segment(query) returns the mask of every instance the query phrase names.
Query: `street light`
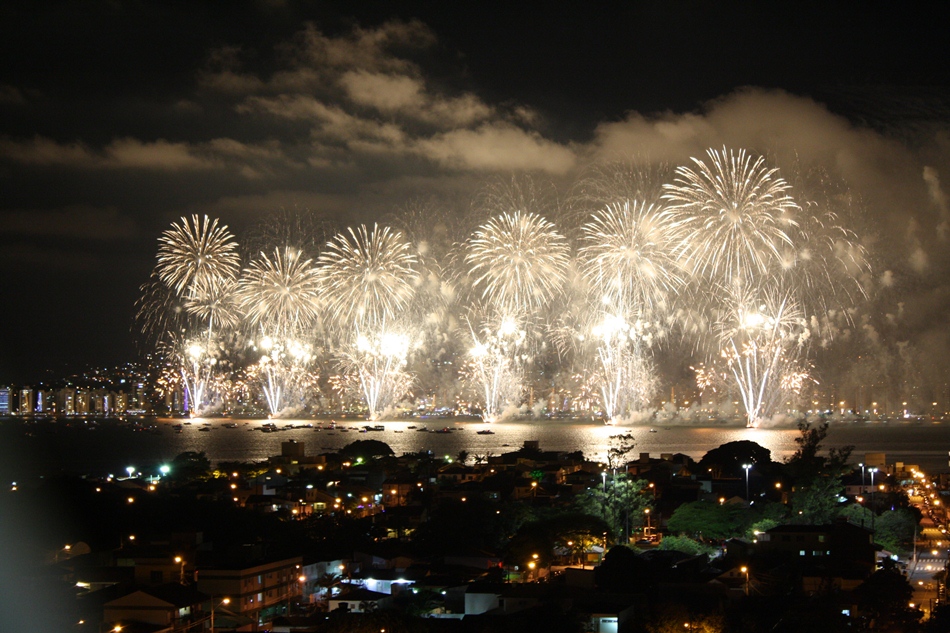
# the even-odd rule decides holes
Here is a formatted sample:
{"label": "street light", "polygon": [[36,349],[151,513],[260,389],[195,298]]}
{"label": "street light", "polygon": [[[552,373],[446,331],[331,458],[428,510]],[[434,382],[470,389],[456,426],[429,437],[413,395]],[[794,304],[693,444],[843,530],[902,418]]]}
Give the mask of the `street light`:
{"label": "street light", "polygon": [[860,468],[861,466],[862,472],[862,489],[861,487],[862,495],[865,491],[865,469],[866,467],[864,463],[859,463]]}
{"label": "street light", "polygon": [[606,478],[607,474],[606,471],[603,471],[602,473],[603,487],[603,491],[605,495],[606,493]]}
{"label": "street light", "polygon": [[184,572],[185,562],[181,556],[177,556],[173,559],[176,564],[180,564],[180,584],[185,584],[185,570]]}
{"label": "street light", "polygon": [[[210,633],[214,633],[215,627],[214,623],[216,602],[213,596],[212,598],[211,605],[210,629]],[[218,604],[227,606],[230,602],[230,600],[228,597],[224,597]]]}
{"label": "street light", "polygon": [[875,530],[875,520],[874,499],[874,475],[878,472],[878,468],[874,467],[869,469],[871,481],[871,496],[870,501],[872,516],[871,515],[872,524],[871,528],[873,533]]}
{"label": "street light", "polygon": [[646,527],[644,537],[648,539],[650,538],[650,508],[644,508],[644,512],[646,516]]}
{"label": "street light", "polygon": [[739,569],[745,576],[745,581],[744,592],[747,597],[749,594],[749,570],[747,566],[743,566]]}
{"label": "street light", "polygon": [[750,464],[743,464],[742,466],[745,471],[746,495],[746,500],[749,501],[749,471],[753,465]]}
{"label": "street light", "polygon": [[[291,612],[292,604],[292,596],[296,593],[293,589],[293,583],[288,583],[287,594],[288,599],[287,608],[287,616],[289,617]],[[296,579],[299,584],[299,587],[301,591],[301,597],[303,594],[303,586],[307,579],[305,575],[301,574]]]}

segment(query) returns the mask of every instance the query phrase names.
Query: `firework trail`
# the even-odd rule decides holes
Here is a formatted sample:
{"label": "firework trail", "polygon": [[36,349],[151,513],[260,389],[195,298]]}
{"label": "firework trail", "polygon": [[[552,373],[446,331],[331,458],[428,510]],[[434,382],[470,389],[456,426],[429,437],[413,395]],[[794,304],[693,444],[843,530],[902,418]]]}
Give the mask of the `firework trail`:
{"label": "firework trail", "polygon": [[[189,413],[194,415],[215,403],[209,385],[221,382],[215,379],[215,372],[220,352],[220,343],[217,339],[215,328],[235,326],[239,318],[233,299],[233,294],[239,263],[237,244],[225,225],[219,226],[218,220],[195,216],[185,217],[161,234],[154,275],[168,287],[170,293],[183,300],[181,307],[186,315],[200,319],[203,324],[204,333],[192,333],[193,326],[178,314],[171,318],[184,324],[184,337],[174,336],[169,348],[171,356],[179,362]],[[171,296],[162,302],[152,288],[149,300],[141,306],[150,310],[157,310],[171,305]],[[156,323],[168,323],[168,317],[153,317]]]}
{"label": "firework trail", "polygon": [[412,375],[405,371],[409,344],[420,325],[407,318],[406,312],[412,307],[420,277],[417,270],[418,262],[411,245],[400,232],[375,224],[371,230],[363,225],[333,238],[319,258],[321,286],[329,317],[333,319],[340,343],[339,364],[344,375],[349,377],[343,383],[359,385],[371,418],[375,418],[406,393],[413,382]]}
{"label": "firework trail", "polygon": [[274,339],[265,335],[256,346],[262,353],[257,363],[248,368],[248,376],[260,385],[271,417],[277,417],[283,415],[288,411],[295,414],[305,402],[308,389],[313,387],[318,377],[309,370],[313,358],[312,345],[293,339]]}
{"label": "firework trail", "polygon": [[597,342],[597,366],[591,377],[591,382],[598,389],[605,418],[608,423],[613,423],[626,416],[645,409],[656,390],[656,372],[647,352],[650,346],[652,336],[649,322],[627,323],[623,318],[613,314],[607,314],[600,323],[591,329],[592,338]]}
{"label": "firework trail", "polygon": [[275,248],[272,256],[263,253],[247,267],[239,283],[238,298],[248,324],[262,336],[256,347],[263,353],[250,374],[260,382],[271,415],[275,417],[294,402],[293,396],[299,396],[303,386],[313,382],[308,370],[314,356],[311,344],[304,342],[309,335],[320,308],[320,287],[316,266],[295,247]]}
{"label": "firework trail", "polygon": [[499,323],[487,320],[478,328],[468,323],[473,345],[468,354],[468,359],[462,371],[463,377],[481,391],[483,420],[489,423],[500,420],[506,411],[520,404],[525,368],[522,352],[526,338],[526,332],[513,317],[503,317]]}
{"label": "firework trail", "polygon": [[742,400],[747,426],[754,427],[775,414],[788,393],[799,390],[808,376],[803,363],[810,333],[800,306],[788,292],[758,292],[765,300],[757,301],[756,295],[734,294],[735,306],[720,324],[721,358]]}
{"label": "firework trail", "polygon": [[351,377],[350,381],[358,385],[368,410],[369,419],[377,419],[410,391],[413,384],[413,376],[405,370],[410,349],[410,338],[405,332],[395,329],[387,331],[378,332],[371,335],[358,335],[355,344],[347,348],[342,355],[340,364],[343,374]]}
{"label": "firework trail", "polygon": [[640,409],[646,405],[656,386],[654,366],[649,356],[653,337],[660,332],[656,326],[666,319],[679,292],[686,284],[686,272],[680,264],[676,250],[683,238],[683,222],[666,210],[638,201],[613,202],[593,213],[581,229],[582,246],[578,254],[580,269],[590,289],[588,311],[590,320],[585,337],[596,345],[596,360],[591,378],[601,394],[601,403],[608,423]]}

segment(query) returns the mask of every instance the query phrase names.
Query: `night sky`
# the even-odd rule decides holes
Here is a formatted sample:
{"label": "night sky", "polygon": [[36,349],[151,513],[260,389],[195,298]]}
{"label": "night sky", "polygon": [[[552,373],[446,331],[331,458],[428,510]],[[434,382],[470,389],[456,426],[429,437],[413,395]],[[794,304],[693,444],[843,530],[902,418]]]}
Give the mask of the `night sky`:
{"label": "night sky", "polygon": [[681,164],[710,147],[745,147],[779,165],[819,169],[854,201],[857,229],[875,258],[871,300],[858,317],[854,335],[864,342],[842,346],[899,359],[937,384],[947,382],[950,301],[948,239],[950,171],[950,77],[947,3],[629,2],[623,9],[590,11],[591,3],[391,2],[40,2],[16,0],[0,3],[0,288],[4,325],[0,348],[0,383],[23,383],[135,359],[141,346],[133,325],[134,303],[154,264],[157,237],[173,220],[195,213],[218,217],[240,237],[278,209],[303,210],[340,223],[381,219],[421,197],[464,203],[490,178],[526,172],[556,183],[564,195],[589,165],[620,158]]}

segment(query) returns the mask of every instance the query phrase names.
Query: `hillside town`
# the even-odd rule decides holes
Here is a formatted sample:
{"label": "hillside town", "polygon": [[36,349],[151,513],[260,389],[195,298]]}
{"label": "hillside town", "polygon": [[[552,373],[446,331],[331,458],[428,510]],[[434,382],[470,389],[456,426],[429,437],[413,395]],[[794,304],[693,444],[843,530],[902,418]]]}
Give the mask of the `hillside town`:
{"label": "hillside town", "polygon": [[249,631],[592,631],[597,633],[655,631],[947,631],[946,572],[950,538],[946,534],[945,475],[933,480],[912,464],[888,462],[885,454],[851,455],[850,448],[825,448],[827,426],[802,424],[796,454],[783,462],[772,461],[769,451],[752,441],[729,442],[695,461],[684,455],[638,453],[631,435],[612,436],[607,462],[590,462],[580,453],[549,452],[534,441],[503,455],[394,454],[385,442],[360,439],[333,453],[315,454],[301,441],[282,441],[280,454],[260,463],[211,463],[203,453],[182,453],[160,473],[129,472],[107,478],[58,473],[28,485],[14,483],[2,493],[2,516],[20,518],[5,529],[5,542],[24,544],[10,553],[8,599],[31,608],[12,611],[15,630],[146,633]]}

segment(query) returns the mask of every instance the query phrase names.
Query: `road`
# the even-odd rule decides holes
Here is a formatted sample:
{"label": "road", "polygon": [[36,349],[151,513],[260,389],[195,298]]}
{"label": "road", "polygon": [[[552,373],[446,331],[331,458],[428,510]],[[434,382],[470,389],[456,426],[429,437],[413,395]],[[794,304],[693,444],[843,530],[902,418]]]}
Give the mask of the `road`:
{"label": "road", "polygon": [[914,601],[922,610],[925,618],[929,618],[932,609],[939,597],[940,583],[947,568],[950,551],[950,540],[947,533],[946,515],[939,495],[925,477],[918,479],[918,487],[908,491],[910,502],[921,511],[922,517],[915,547],[915,554],[909,561],[907,570],[908,578],[914,589]]}

